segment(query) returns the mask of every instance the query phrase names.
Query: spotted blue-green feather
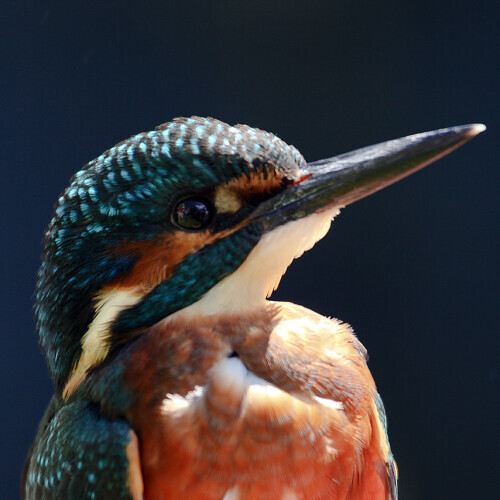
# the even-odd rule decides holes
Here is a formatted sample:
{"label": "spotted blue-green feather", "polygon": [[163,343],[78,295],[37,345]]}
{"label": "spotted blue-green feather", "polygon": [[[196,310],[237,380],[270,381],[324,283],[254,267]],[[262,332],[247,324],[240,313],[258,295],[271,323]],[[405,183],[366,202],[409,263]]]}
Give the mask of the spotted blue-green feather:
{"label": "spotted blue-green feather", "polygon": [[47,500],[60,499],[77,500],[131,499],[127,485],[128,475],[128,460],[126,454],[126,447],[130,439],[128,424],[122,419],[111,421],[100,415],[98,407],[87,400],[73,398],[65,404],[54,397],[40,425],[38,434],[25,467],[22,496],[27,500]]}

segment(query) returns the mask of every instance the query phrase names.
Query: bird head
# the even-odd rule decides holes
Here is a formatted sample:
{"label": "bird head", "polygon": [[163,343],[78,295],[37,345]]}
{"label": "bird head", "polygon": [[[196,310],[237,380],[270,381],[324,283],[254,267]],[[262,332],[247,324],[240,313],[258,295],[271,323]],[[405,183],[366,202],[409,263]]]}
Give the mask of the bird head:
{"label": "bird head", "polygon": [[259,307],[276,287],[289,264],[327,233],[332,218],[343,207],[408,175],[449,152],[484,129],[478,124],[435,131],[390,141],[325,160],[307,164],[298,151],[272,134],[243,125],[230,126],[215,119],[193,117],[176,119],[149,132],[136,135],[110,149],[77,172],[55,206],[55,213],[46,231],[44,252],[37,282],[36,301],[40,339],[57,392],[73,389],[90,369],[100,364],[111,351],[141,335],[157,322],[173,314],[215,315],[221,312],[238,312]]}

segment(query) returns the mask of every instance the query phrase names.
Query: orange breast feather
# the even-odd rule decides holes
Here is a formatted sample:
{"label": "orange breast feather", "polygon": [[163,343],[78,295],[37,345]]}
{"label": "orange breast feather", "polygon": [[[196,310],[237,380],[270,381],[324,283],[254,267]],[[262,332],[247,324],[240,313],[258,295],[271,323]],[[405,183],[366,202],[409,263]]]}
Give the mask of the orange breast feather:
{"label": "orange breast feather", "polygon": [[137,432],[140,446],[145,499],[190,499],[383,499],[390,498],[390,486],[385,464],[389,456],[389,449],[375,403],[376,388],[366,365],[364,350],[347,325],[328,319],[296,305],[269,302],[268,308],[243,316],[204,317],[197,320],[169,319],[162,322],[137,341],[137,348],[126,371],[127,382],[142,396],[128,417]]}

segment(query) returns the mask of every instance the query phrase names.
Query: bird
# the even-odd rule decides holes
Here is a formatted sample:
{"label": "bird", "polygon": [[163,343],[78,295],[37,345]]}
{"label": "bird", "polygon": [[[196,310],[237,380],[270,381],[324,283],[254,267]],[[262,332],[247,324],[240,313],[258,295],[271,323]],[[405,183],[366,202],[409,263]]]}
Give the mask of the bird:
{"label": "bird", "polygon": [[451,127],[392,140],[308,164],[297,149],[268,132],[245,125],[231,126],[217,119],[196,117],[178,118],[117,144],[78,171],[58,200],[46,232],[35,296],[39,340],[56,390],[41,421],[24,468],[21,488],[23,499],[197,499],[216,500],[273,499],[397,499],[397,469],[389,444],[384,406],[367,365],[367,352],[349,325],[294,304],[269,300],[289,265],[323,237],[340,209],[413,173],[455,149],[485,129],[481,124]]}

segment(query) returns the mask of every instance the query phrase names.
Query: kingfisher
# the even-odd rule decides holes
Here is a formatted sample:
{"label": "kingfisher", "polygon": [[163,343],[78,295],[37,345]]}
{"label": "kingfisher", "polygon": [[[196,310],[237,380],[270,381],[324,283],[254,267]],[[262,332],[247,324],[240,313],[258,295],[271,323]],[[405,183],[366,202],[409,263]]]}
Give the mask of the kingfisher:
{"label": "kingfisher", "polygon": [[22,495],[25,499],[193,499],[216,500],[275,499],[335,499],[372,500],[397,498],[397,469],[389,445],[384,407],[367,365],[367,352],[348,325],[294,304],[267,300],[290,264],[323,237],[340,209],[424,167],[483,131],[484,125],[464,125],[404,137],[308,164],[297,150],[270,133],[244,125],[232,126],[212,118],[179,118],[117,144],[77,172],[58,201],[46,232],[36,291],[36,308],[40,341],[56,391],[39,426],[23,472]]}

